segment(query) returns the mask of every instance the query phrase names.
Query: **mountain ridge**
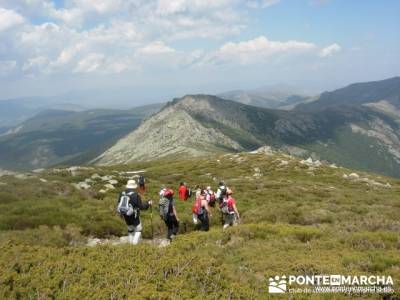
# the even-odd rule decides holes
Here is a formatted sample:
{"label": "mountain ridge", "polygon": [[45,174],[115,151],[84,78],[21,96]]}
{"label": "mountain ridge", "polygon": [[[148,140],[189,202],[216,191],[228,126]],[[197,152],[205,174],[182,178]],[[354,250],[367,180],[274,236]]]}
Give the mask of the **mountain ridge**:
{"label": "mountain ridge", "polygon": [[[227,147],[224,142],[220,144],[214,138],[208,141],[200,138],[197,144],[192,141],[186,144],[182,141],[174,151],[173,145],[166,146],[162,139],[153,140],[147,143],[145,132],[157,132],[157,123],[145,122],[146,130],[142,130],[143,134],[133,133],[136,138],[131,141],[138,148],[144,147],[147,160],[185,152],[183,148],[187,147],[186,155],[207,155],[211,149],[224,152],[250,151],[266,144],[276,148],[286,149],[290,154],[300,153],[304,156],[309,156],[360,169],[382,172],[394,176],[400,176],[397,170],[400,163],[400,141],[398,132],[399,123],[380,109],[363,105],[349,107],[331,106],[323,110],[307,111],[285,111],[262,108],[247,105],[209,95],[197,94],[174,99],[163,108],[169,111],[168,118],[174,118],[174,113],[184,111],[186,117],[191,118],[191,125],[186,128],[182,128],[167,126],[163,129],[165,135],[172,137],[171,141],[179,141],[179,132],[189,132],[194,128],[202,132],[199,136],[206,136],[210,135],[219,136],[222,141],[229,141],[228,145],[233,146],[232,141],[236,143],[236,147]],[[144,156],[136,155],[134,150],[121,151],[130,147],[129,139],[123,138],[99,157],[95,163],[102,164],[124,163],[143,159]],[[359,155],[361,148],[368,156]],[[168,151],[157,150],[167,147]],[[360,144],[358,150],[355,141]],[[371,157],[373,161],[365,161]],[[297,149],[293,153],[291,149]]]}

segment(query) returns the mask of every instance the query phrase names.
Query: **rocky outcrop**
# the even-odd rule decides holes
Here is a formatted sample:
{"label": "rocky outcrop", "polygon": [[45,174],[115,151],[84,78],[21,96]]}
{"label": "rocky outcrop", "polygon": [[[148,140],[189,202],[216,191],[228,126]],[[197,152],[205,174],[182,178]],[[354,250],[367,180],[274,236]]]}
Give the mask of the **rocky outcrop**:
{"label": "rocky outcrop", "polygon": [[375,139],[383,146],[386,147],[387,151],[394,157],[396,161],[400,164],[400,137],[396,131],[386,123],[380,119],[376,119],[369,122],[369,128],[367,129],[355,124],[351,124],[352,131],[355,133],[359,133]]}
{"label": "rocky outcrop", "polygon": [[109,149],[95,160],[96,164],[107,165],[127,163],[137,160],[149,160],[174,155],[200,156],[209,153],[213,153],[229,149],[233,151],[239,151],[244,149],[237,142],[225,135],[217,129],[209,128],[205,126],[191,116],[188,111],[195,109],[212,111],[211,105],[209,107],[207,101],[199,102],[194,106],[193,100],[189,97],[175,105],[171,105],[141,124],[139,128],[118,141],[114,146]]}

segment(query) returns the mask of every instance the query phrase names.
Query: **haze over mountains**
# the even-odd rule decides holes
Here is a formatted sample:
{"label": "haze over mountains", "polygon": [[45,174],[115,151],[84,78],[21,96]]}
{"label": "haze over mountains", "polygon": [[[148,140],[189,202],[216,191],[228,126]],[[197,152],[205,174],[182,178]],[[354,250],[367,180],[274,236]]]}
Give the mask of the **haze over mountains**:
{"label": "haze over mountains", "polygon": [[288,110],[294,108],[297,104],[312,100],[316,97],[311,97],[306,92],[291,86],[283,84],[277,84],[275,85],[269,85],[261,88],[250,90],[238,90],[226,92],[218,95],[221,98],[249,105],[257,106],[265,108],[284,109]]}
{"label": "haze over mountains", "polygon": [[[189,95],[170,102],[160,111],[161,105],[125,111],[61,112],[49,111],[13,128],[8,134],[0,137],[0,168],[13,169],[28,169],[51,166],[56,164],[83,163],[93,162],[110,165],[170,156],[197,156],[214,153],[249,151],[264,145],[268,145],[291,154],[325,160],[352,168],[373,171],[400,177],[400,151],[400,76],[382,81],[354,84],[338,90],[324,93],[314,98],[287,89],[287,93],[257,90],[248,92],[243,91],[226,93],[219,97],[208,95]],[[236,102],[220,98],[233,98]],[[71,137],[62,142],[65,136]]]}

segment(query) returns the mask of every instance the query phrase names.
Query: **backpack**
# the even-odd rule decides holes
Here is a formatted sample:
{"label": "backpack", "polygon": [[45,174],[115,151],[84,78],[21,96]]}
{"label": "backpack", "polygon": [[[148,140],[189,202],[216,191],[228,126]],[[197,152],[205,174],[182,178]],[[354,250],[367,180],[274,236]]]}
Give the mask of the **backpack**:
{"label": "backpack", "polygon": [[213,192],[207,194],[209,194],[209,204],[212,208],[213,207],[215,206],[216,198],[215,193]]}
{"label": "backpack", "polygon": [[224,198],[220,206],[220,209],[223,214],[229,214],[230,212],[228,204],[228,199],[226,198]]}
{"label": "backpack", "polygon": [[161,219],[166,220],[169,210],[169,200],[167,198],[163,197],[161,197],[159,203],[159,214],[161,218]]}
{"label": "backpack", "polygon": [[159,213],[160,217],[164,220],[167,220],[168,216],[171,215],[172,215],[173,210],[173,206],[172,203],[173,199],[162,196],[160,199],[159,204]]}
{"label": "backpack", "polygon": [[139,180],[138,178],[138,182],[140,186],[144,186],[145,184],[145,179],[143,175],[140,175]]}
{"label": "backpack", "polygon": [[118,202],[117,208],[117,212],[122,216],[131,216],[135,214],[135,218],[137,214],[137,208],[135,208],[130,204],[131,197],[134,193],[135,192],[125,193],[127,192],[122,192]]}
{"label": "backpack", "polygon": [[227,190],[226,186],[220,186],[221,196],[226,196],[227,192]]}
{"label": "backpack", "polygon": [[210,192],[209,194],[210,198],[210,202],[215,202],[216,198],[215,193],[214,192]]}
{"label": "backpack", "polygon": [[201,204],[202,200],[199,196],[195,201],[192,207],[192,213],[198,215],[202,215],[203,213],[203,209]]}

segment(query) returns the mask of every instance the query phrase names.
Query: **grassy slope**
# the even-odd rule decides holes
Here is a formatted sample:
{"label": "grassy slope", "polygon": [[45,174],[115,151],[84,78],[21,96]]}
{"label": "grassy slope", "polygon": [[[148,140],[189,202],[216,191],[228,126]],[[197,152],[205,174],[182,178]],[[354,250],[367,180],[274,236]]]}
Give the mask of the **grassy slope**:
{"label": "grassy slope", "polygon": [[[141,163],[133,165],[82,171],[80,175],[73,177],[66,172],[40,174],[49,181],[44,183],[35,178],[22,180],[11,177],[1,177],[0,205],[0,298],[80,299],[91,298],[106,299],[123,297],[157,299],[200,298],[267,298],[267,277],[278,274],[382,274],[394,276],[395,284],[400,277],[399,233],[400,229],[400,181],[367,174],[362,175],[393,186],[390,190],[343,179],[342,175],[352,171],[325,167],[312,170],[284,156],[245,155],[206,159],[201,158],[184,161],[175,160]],[[79,246],[88,234],[101,236],[125,234],[125,224],[113,213],[117,191],[108,193],[104,198],[96,193],[102,185],[99,181],[91,191],[78,192],[69,183],[83,180],[96,172],[103,175],[123,170],[137,170],[144,168],[148,171],[148,197],[155,197],[161,184],[176,186],[181,179],[193,184],[217,184],[218,179],[225,179],[234,190],[239,209],[242,214],[242,224],[223,233],[218,222],[218,212],[214,213],[211,232],[205,233],[193,232],[189,224],[187,233],[178,237],[171,246],[161,249],[147,245],[88,248]],[[177,202],[181,220],[190,223],[190,203]],[[144,237],[150,237],[150,213],[143,212]],[[165,235],[163,222],[154,216],[156,235]],[[257,166],[263,175],[259,178],[253,177]],[[288,165],[280,166],[280,159],[289,161]],[[326,298],[338,299],[340,295],[327,295]],[[78,246],[66,246],[73,243]]]}
{"label": "grassy slope", "polygon": [[384,174],[388,174],[395,177],[400,177],[400,171],[397,164],[392,155],[388,153],[387,147],[383,146],[378,143],[376,139],[357,133],[352,132],[351,127],[345,127],[337,129],[331,140],[327,140],[326,143],[321,142],[308,145],[304,147],[315,153],[322,159],[331,161],[341,165],[345,165],[350,168],[360,169],[365,171],[372,170]]}

